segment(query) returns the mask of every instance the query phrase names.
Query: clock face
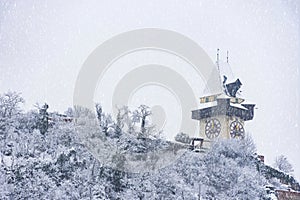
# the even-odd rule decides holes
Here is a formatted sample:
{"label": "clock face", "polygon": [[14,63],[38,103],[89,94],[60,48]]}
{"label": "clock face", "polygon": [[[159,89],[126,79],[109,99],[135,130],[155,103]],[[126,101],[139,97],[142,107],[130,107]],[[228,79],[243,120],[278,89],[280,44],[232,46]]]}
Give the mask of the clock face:
{"label": "clock face", "polygon": [[205,128],[205,133],[207,137],[207,138],[212,139],[218,137],[220,133],[221,129],[221,124],[219,120],[215,118],[213,118],[208,120],[207,120]]}
{"label": "clock face", "polygon": [[238,138],[243,139],[245,137],[245,133],[242,123],[241,123],[238,121],[233,121],[230,126],[230,134],[232,138]]}

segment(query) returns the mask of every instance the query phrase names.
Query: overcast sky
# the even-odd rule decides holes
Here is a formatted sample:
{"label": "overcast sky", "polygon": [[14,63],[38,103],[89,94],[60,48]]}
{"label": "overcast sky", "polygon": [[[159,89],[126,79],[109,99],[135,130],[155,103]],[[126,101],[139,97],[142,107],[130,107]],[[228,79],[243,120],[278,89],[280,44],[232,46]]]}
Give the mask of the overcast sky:
{"label": "overcast sky", "polygon": [[[196,0],[184,1],[127,1],[13,1],[0,0],[0,93],[10,90],[21,92],[26,101],[26,109],[30,109],[35,102],[47,102],[52,110],[64,111],[68,107],[72,106],[74,85],[81,66],[91,52],[103,42],[120,33],[136,29],[149,27],[173,30],[190,38],[199,44],[207,53],[211,59],[215,61],[217,47],[221,49],[221,59],[226,60],[226,49],[230,52],[229,62],[232,73],[243,81],[242,94],[244,98],[257,104],[254,120],[246,124],[246,129],[253,137],[257,145],[258,153],[265,155],[267,164],[272,164],[276,156],[281,154],[286,155],[294,167],[296,176],[300,180],[300,160],[299,101],[300,85],[299,68],[300,58],[299,1],[276,0],[270,1],[200,1]],[[150,52],[143,54],[130,55],[141,63],[144,59],[158,58],[168,60],[167,55]],[[194,89],[200,80],[187,74],[186,78]],[[106,79],[114,83],[118,80],[108,73]],[[179,71],[181,61],[173,59],[174,67],[178,66]],[[124,61],[129,67],[132,60],[127,57]],[[147,88],[151,91],[161,91],[167,96],[162,89]],[[95,99],[100,101],[101,94],[95,94]],[[143,93],[136,92],[136,96],[143,97]],[[170,100],[173,108],[177,100]],[[179,120],[175,117],[168,121],[175,122]],[[118,71],[118,62],[113,68]],[[185,71],[189,72],[189,66],[185,66]],[[107,92],[114,89],[107,87]],[[166,107],[166,115],[170,116]],[[203,90],[199,90],[199,97]]]}

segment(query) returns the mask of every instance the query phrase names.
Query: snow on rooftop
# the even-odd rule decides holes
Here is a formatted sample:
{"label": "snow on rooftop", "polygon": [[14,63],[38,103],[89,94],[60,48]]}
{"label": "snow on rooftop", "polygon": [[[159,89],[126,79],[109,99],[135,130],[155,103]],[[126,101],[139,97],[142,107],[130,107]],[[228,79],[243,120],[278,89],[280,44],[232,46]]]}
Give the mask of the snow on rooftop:
{"label": "snow on rooftop", "polygon": [[200,109],[210,107],[217,106],[217,101],[211,101],[213,102],[200,103],[199,109],[200,107]]}
{"label": "snow on rooftop", "polygon": [[223,93],[216,98],[218,99],[230,99],[233,98]]}

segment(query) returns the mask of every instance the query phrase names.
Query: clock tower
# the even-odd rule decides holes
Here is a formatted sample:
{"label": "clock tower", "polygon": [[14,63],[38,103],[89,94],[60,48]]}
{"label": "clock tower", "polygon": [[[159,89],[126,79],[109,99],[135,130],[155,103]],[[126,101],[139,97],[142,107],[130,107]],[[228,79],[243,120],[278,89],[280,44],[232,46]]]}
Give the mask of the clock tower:
{"label": "clock tower", "polygon": [[211,141],[212,141],[218,138],[223,138],[227,139],[234,138],[243,139],[245,136],[245,130],[244,125],[246,121],[252,120],[254,116],[254,110],[255,104],[247,104],[243,103],[244,99],[236,97],[236,94],[242,84],[238,78],[234,83],[225,84],[227,78],[224,75],[223,89],[224,87],[224,93],[209,96],[201,97],[200,102],[203,106],[203,108],[192,111],[192,119],[199,120],[200,130],[199,136],[203,139],[203,148],[208,148]]}

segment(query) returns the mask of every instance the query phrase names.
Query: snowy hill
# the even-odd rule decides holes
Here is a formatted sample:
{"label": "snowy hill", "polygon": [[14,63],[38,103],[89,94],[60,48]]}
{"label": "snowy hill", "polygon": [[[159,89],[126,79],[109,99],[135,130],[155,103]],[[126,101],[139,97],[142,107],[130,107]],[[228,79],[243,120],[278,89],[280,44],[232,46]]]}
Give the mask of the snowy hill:
{"label": "snowy hill", "polygon": [[[124,122],[125,118],[120,117],[114,120],[108,115],[98,111],[98,123],[93,124],[98,127],[96,131],[89,129],[86,142],[82,137],[82,131],[78,126],[79,122],[74,120],[54,120],[50,123],[45,110],[41,112],[46,106],[40,107],[40,112],[32,111],[24,113],[16,107],[10,107],[10,112],[4,112],[3,106],[0,112],[0,154],[1,158],[0,167],[0,193],[1,199],[200,199],[269,199],[274,193],[269,189],[283,186],[277,179],[287,180],[286,184],[292,186],[290,183],[298,184],[294,179],[259,162],[255,157],[255,146],[250,138],[243,140],[224,140],[218,141],[205,153],[198,153],[188,150],[186,145],[170,142],[147,132],[150,126],[144,125],[144,131],[125,128]],[[100,147],[102,143],[115,148],[94,153],[95,148],[91,149],[97,140]],[[266,190],[266,186],[271,186]]]}

